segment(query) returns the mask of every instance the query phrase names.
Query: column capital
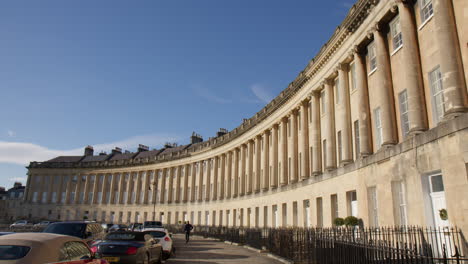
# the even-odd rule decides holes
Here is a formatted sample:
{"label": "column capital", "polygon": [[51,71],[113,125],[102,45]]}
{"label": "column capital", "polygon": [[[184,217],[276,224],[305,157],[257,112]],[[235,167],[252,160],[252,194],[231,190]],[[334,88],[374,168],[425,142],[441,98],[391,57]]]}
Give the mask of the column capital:
{"label": "column capital", "polygon": [[349,64],[344,62],[340,62],[335,68],[335,70],[339,72],[340,71],[347,71],[349,66]]}

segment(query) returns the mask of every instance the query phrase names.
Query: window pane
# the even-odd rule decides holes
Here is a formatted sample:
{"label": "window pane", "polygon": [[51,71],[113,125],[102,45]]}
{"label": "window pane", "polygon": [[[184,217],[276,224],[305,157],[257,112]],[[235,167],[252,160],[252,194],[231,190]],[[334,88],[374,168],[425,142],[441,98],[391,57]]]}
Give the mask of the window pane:
{"label": "window pane", "polygon": [[444,188],[442,175],[435,175],[437,176],[432,176],[430,177],[431,181],[431,184],[432,192],[439,192],[444,191]]}

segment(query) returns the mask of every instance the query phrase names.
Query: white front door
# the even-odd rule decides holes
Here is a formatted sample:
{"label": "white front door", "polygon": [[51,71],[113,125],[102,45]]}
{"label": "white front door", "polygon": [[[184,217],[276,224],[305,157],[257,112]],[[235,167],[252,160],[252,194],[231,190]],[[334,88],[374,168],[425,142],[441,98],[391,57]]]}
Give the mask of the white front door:
{"label": "white front door", "polygon": [[446,211],[446,203],[444,187],[443,182],[442,175],[438,174],[429,176],[430,192],[433,214],[434,223],[435,227],[447,227],[450,225],[448,220],[441,219],[440,214],[440,210],[445,209]]}

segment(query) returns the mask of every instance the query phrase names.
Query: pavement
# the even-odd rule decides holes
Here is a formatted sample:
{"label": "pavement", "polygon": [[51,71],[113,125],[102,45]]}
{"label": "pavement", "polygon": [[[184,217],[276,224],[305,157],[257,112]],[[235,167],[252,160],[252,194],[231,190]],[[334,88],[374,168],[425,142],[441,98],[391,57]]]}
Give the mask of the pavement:
{"label": "pavement", "polygon": [[164,262],[167,264],[186,264],[191,263],[204,264],[233,263],[269,264],[280,264],[281,262],[269,257],[265,254],[260,253],[243,247],[229,244],[212,239],[199,237],[191,237],[190,243],[186,244],[184,235],[180,234],[174,234],[173,237],[174,244],[176,248],[176,254]]}

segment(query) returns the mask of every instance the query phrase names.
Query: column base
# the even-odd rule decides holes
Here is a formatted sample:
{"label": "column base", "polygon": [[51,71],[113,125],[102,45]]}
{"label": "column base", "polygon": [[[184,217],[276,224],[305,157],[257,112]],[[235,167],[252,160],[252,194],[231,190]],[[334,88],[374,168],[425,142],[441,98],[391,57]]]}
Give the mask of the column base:
{"label": "column base", "polygon": [[346,159],[348,160],[343,160],[340,162],[340,166],[343,166],[353,163],[353,160],[351,159]]}
{"label": "column base", "polygon": [[464,114],[464,113],[468,112],[468,108],[464,107],[460,107],[458,108],[454,108],[447,111],[445,113],[442,121],[447,121],[455,118],[459,116]]}
{"label": "column base", "polygon": [[320,171],[313,171],[312,174],[314,176],[318,176],[322,174],[322,173],[321,169]]}

